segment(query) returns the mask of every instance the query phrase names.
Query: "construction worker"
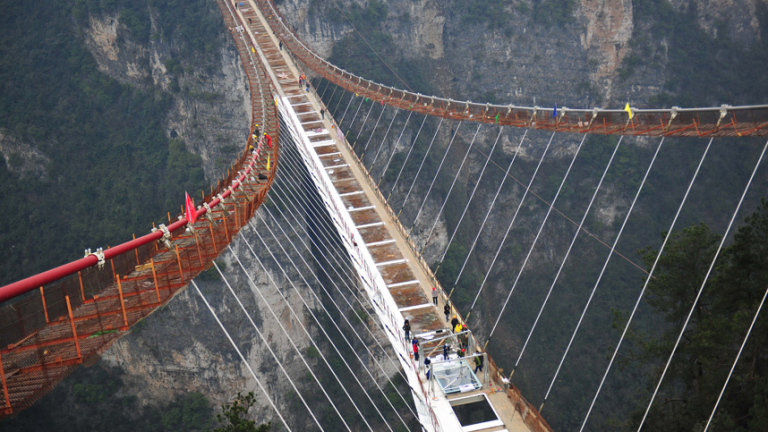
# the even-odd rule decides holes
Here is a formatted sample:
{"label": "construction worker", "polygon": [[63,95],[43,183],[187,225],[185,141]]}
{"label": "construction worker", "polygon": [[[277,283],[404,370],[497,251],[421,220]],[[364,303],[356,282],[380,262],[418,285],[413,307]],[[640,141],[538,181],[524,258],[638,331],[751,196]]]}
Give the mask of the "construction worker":
{"label": "construction worker", "polygon": [[452,330],[456,328],[457,325],[459,325],[459,321],[457,318],[457,314],[456,316],[454,313],[453,318],[451,321],[451,328]]}
{"label": "construction worker", "polygon": [[466,349],[462,348],[458,351],[458,355],[460,359],[461,358],[465,357],[465,350]]}
{"label": "construction worker", "polygon": [[446,299],[446,303],[444,306],[444,313],[446,317],[446,322],[449,322],[450,320],[451,307],[448,301]]}
{"label": "construction worker", "polygon": [[[460,341],[463,347],[467,347],[468,345],[468,333],[465,333],[460,336]],[[466,325],[461,325],[461,332],[465,332],[468,330],[467,329]]]}
{"label": "construction worker", "polygon": [[271,136],[267,133],[264,133],[264,140],[268,147],[271,148],[272,148],[272,140]]}
{"label": "construction worker", "polygon": [[403,326],[403,329],[406,341],[410,341],[410,333],[411,327],[408,319],[406,319]]}
{"label": "construction worker", "polygon": [[443,347],[443,356],[444,360],[448,360],[448,356],[449,346],[446,342]]}
{"label": "construction worker", "polygon": [[429,366],[431,363],[430,359],[427,357],[425,357],[424,363],[426,371],[426,379],[429,380],[430,378],[430,373],[431,371]]}
{"label": "construction worker", "polygon": [[435,287],[433,287],[432,290],[432,297],[433,303],[434,305],[438,305],[438,293]]}
{"label": "construction worker", "polygon": [[258,142],[260,135],[260,129],[258,124],[256,124],[253,133],[253,138],[254,142]]}
{"label": "construction worker", "polygon": [[419,363],[419,343],[417,339],[413,338],[412,342],[412,346],[414,354],[414,358],[416,362],[417,367],[418,369]]}
{"label": "construction worker", "polygon": [[454,328],[454,333],[458,333],[462,332],[463,328],[464,327],[460,324],[458,322]]}
{"label": "construction worker", "polygon": [[483,371],[484,359],[481,352],[479,350],[475,353],[479,355],[475,358],[475,364],[476,366],[474,370],[474,372],[476,375],[478,371]]}

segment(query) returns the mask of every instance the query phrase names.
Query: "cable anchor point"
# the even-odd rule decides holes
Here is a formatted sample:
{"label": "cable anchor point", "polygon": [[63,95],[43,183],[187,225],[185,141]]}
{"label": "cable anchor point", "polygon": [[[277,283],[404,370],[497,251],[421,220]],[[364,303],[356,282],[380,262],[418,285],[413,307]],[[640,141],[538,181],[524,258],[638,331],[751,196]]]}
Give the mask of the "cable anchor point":
{"label": "cable anchor point", "polygon": [[98,267],[101,269],[105,264],[105,256],[103,252],[103,248],[99,247],[96,251],[97,252],[92,252],[90,248],[85,250],[85,256],[86,258],[91,255],[94,255],[98,260]]}
{"label": "cable anchor point", "polygon": [[173,249],[170,240],[172,236],[165,224],[161,224],[160,223],[159,228],[163,233],[163,235],[161,239],[167,248],[169,250]]}

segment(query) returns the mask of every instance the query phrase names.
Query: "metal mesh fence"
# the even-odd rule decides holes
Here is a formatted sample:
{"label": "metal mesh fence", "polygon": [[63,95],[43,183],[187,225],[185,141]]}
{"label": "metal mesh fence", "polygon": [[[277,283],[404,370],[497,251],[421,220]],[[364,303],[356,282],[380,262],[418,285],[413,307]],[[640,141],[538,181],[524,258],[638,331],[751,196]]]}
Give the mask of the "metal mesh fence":
{"label": "metal mesh fence", "polygon": [[[271,145],[255,142],[250,134],[243,152],[203,201],[209,202],[229,189],[232,193],[203,217],[184,228],[176,230],[167,241],[159,240],[126,251],[101,264],[82,270],[7,302],[0,309],[0,379],[3,393],[0,397],[0,418],[17,412],[31,405],[80,364],[92,361],[131,326],[168,301],[200,272],[211,266],[211,262],[248,221],[265,198],[277,168],[279,141],[277,111],[263,66],[252,56],[253,51],[247,38],[233,31],[233,37],[248,77],[252,111],[251,131],[257,123],[261,130],[272,135]],[[228,28],[238,26],[237,17],[225,1],[217,1]]]}

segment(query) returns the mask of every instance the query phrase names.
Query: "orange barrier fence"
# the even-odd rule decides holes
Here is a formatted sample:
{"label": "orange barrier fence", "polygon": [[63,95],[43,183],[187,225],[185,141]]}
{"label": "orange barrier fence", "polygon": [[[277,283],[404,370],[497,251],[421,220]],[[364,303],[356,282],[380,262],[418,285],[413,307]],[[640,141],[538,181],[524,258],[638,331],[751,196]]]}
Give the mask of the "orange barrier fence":
{"label": "orange barrier fence", "polygon": [[[30,406],[81,364],[96,361],[98,356],[133,325],[167,302],[200,272],[210,267],[212,262],[246,224],[266,197],[276,172],[279,156],[278,113],[263,65],[257,61],[246,38],[233,32],[235,42],[248,77],[252,111],[251,130],[259,123],[261,131],[271,134],[271,146],[253,140],[250,136],[243,152],[203,202],[209,203],[229,190],[231,194],[187,228],[171,232],[161,227],[165,234],[161,239],[127,251],[100,263],[41,287],[37,290],[7,302],[0,307],[0,419]],[[228,28],[238,26],[237,19],[227,1],[219,0],[218,4]],[[249,168],[253,170],[246,175],[242,174]]]}
{"label": "orange barrier fence", "polygon": [[630,107],[623,109],[604,109],[600,108],[584,109],[486,104],[442,98],[394,88],[359,77],[328,62],[309,49],[280,16],[272,0],[255,0],[260,9],[280,38],[296,58],[320,76],[350,92],[402,109],[452,119],[560,132],[648,136],[715,137],[768,136],[768,105],[740,106],[723,105],[719,107],[697,108],[641,109]]}

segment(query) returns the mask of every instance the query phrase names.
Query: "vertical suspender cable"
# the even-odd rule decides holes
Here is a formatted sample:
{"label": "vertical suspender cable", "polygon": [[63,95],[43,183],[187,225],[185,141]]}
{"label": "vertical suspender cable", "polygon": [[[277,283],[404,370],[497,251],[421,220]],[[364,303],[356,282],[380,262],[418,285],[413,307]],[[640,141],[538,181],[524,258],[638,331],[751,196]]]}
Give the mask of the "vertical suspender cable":
{"label": "vertical suspender cable", "polygon": [[432,139],[422,160],[419,167],[406,196],[397,215],[398,217],[404,208],[411,193],[418,177],[422,169],[431,149],[444,118],[441,117]]}
{"label": "vertical suspender cable", "polygon": [[679,206],[675,216],[658,252],[656,259],[655,259],[650,272],[638,297],[625,326],[619,341],[616,346],[596,393],[592,400],[586,416],[580,428],[580,432],[584,429],[594,406],[595,402],[599,395],[608,374],[625,337],[627,331],[630,325],[650,281],[652,279],[653,273],[659,260],[662,255],[667,242],[670,238],[680,213],[689,195],[691,189],[699,173],[701,167],[710,149],[713,138],[711,138],[704,152],[695,172],[693,177]]}
{"label": "vertical suspender cable", "polygon": [[[448,155],[460,128],[462,122],[460,121],[456,128],[452,137],[449,143],[433,178],[423,201],[419,208],[409,231],[410,232],[416,224],[418,218],[422,211],[436,180],[440,173],[442,167]],[[472,142],[473,142],[479,132],[480,124],[478,124],[478,127],[474,135]]]}
{"label": "vertical suspender cable", "polygon": [[349,102],[348,103],[347,107],[346,107],[342,117],[339,121],[338,124],[340,128],[346,116],[348,110],[351,105],[352,102],[355,98],[354,94],[352,94]]}
{"label": "vertical suspender cable", "polygon": [[[417,140],[419,136],[428,117],[429,116],[425,115],[421,125],[416,135],[413,140],[405,159],[400,169],[386,200],[388,201],[395,189],[401,175],[405,167],[412,152],[416,145]],[[381,177],[383,178],[384,173]]]}
{"label": "vertical suspender cable", "polygon": [[[536,177],[540,167],[547,153],[555,134],[553,133],[548,142],[547,146],[546,146],[530,180],[522,197],[508,226],[496,252],[476,294],[466,318],[467,321],[486,283],[498,257],[509,234],[519,212],[519,211],[523,204],[532,184]],[[499,315],[487,340],[485,345],[487,346],[500,319],[500,315]],[[511,289],[510,294],[505,302],[502,312],[511,295],[512,290]],[[551,209],[551,205],[547,214],[548,216],[551,210]],[[561,184],[558,193],[562,187],[562,182]],[[540,226],[539,235],[541,231],[541,227]],[[535,245],[536,239],[532,245]],[[530,257],[530,250],[528,255]],[[582,139],[582,145],[584,140]],[[546,217],[544,221],[546,223]]]}
{"label": "vertical suspender cable", "polygon": [[531,329],[528,334],[511,373],[517,368],[533,333],[545,308],[567,260],[578,236],[595,200],[609,169],[610,168],[623,139],[622,135],[618,141],[592,196],[588,206],[585,211],[583,216],[567,250],[562,260],[555,277],[551,285],[534,322]]}
{"label": "vertical suspender cable", "polygon": [[754,168],[745,188],[736,208],[711,263],[695,299],[692,304],[690,309],[665,366],[656,386],[639,426],[638,431],[642,428],[662,382],[665,376],[678,347],[684,333],[699,301],[700,297],[712,271],[719,255],[726,240],[729,236],[730,231],[742,205],[744,199],[751,186],[753,180],[768,146],[767,142]]}
{"label": "vertical suspender cable", "polygon": [[362,132],[367,121],[375,106],[375,103],[371,103],[371,108],[365,116],[362,124],[355,139],[355,141],[352,145],[353,149],[356,144]]}
{"label": "vertical suspender cable", "polygon": [[597,288],[602,278],[627,223],[650,172],[653,166],[664,141],[663,136],[645,173],[642,181],[625,216],[620,229],[616,237],[602,268],[597,280],[583,309],[582,313],[572,334],[568,344],[559,363],[555,373],[550,383],[539,411],[543,409],[545,403],[556,381],[565,359],[569,353],[570,349],[593,298]]}
{"label": "vertical suspender cable", "polygon": [[396,108],[396,111],[392,118],[390,123],[383,137],[379,148],[375,155],[374,159],[371,163],[369,170],[369,174],[373,171],[375,163],[377,161],[389,132],[400,110]]}
{"label": "vertical suspender cable", "polygon": [[[550,215],[553,208],[577,158],[588,135],[584,134],[569,166],[563,178],[543,220],[542,221],[535,237],[524,260],[493,326],[488,338],[488,342],[493,335],[513,293],[526,266]],[[502,247],[510,228],[508,228],[496,254],[497,257]],[[483,282],[485,282],[495,263],[495,258],[494,258]],[[482,284],[478,293],[483,288]]]}
{"label": "vertical suspender cable", "polygon": [[[409,121],[414,111],[409,111],[408,117],[407,117],[400,134],[397,140],[393,146],[392,151],[377,183],[377,186],[380,185],[381,180],[383,179],[395,153],[397,152],[397,147],[403,134],[407,127]],[[373,164],[371,168],[373,170]]]}
{"label": "vertical suspender cable", "polygon": [[[470,143],[459,167],[456,172],[456,173],[443,202],[435,218],[435,220],[427,236],[421,249],[420,250],[420,254],[425,249],[437,224],[441,216],[462,169],[473,146],[478,134],[481,125],[479,124],[477,129]],[[426,196],[425,201],[426,203]],[[415,226],[415,219],[414,224]]]}
{"label": "vertical suspender cable", "polygon": [[[263,393],[266,397],[270,405],[278,416],[288,431],[292,430],[277,408],[273,400],[263,386],[248,362],[241,352],[209,303],[197,285],[194,279],[191,282],[198,294],[202,299],[210,312],[230,342],[240,358]],[[275,358],[277,363],[279,362],[275,356]]]}
{"label": "vertical suspender cable", "polygon": [[365,153],[374,135],[380,121],[380,120],[384,113],[387,106],[382,106],[382,109],[378,117],[374,127],[365,146],[361,155],[361,163],[362,161]]}

